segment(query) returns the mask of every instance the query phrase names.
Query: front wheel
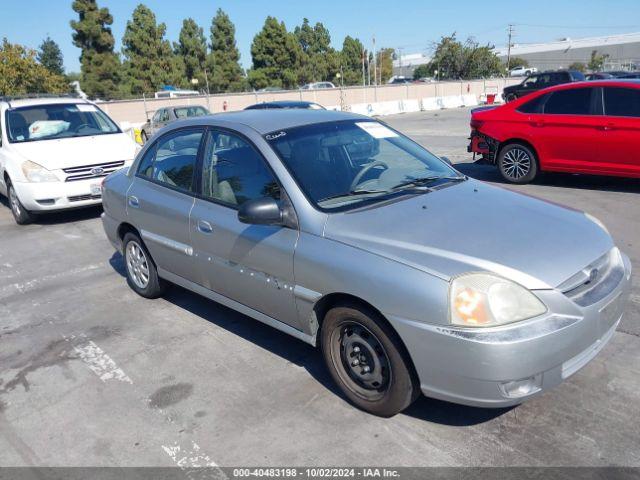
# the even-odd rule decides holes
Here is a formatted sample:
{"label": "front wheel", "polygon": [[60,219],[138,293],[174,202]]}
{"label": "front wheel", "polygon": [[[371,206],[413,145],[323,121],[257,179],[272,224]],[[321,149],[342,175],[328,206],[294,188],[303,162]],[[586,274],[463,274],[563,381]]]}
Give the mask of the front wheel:
{"label": "front wheel", "polygon": [[497,164],[501,175],[507,182],[517,184],[525,184],[534,180],[538,172],[538,163],[535,155],[529,147],[519,143],[511,143],[502,148],[498,156]]}
{"label": "front wheel", "polygon": [[124,258],[127,281],[128,285],[137,293],[143,297],[152,299],[160,297],[164,291],[164,282],[159,278],[156,267],[148,251],[142,241],[136,233],[127,233],[123,239],[124,251]]}
{"label": "front wheel", "polygon": [[324,360],[334,380],[350,401],[358,407],[372,414],[384,417],[390,417],[406,409],[419,396],[419,386],[415,373],[397,335],[386,323],[373,312],[358,306],[346,304],[330,309],[324,319],[321,332],[321,343]]}
{"label": "front wheel", "polygon": [[505,97],[505,101],[508,103],[517,100],[517,96],[514,94],[509,94]]}
{"label": "front wheel", "polygon": [[10,205],[11,211],[17,224],[20,225],[25,225],[31,223],[35,220],[35,215],[25,209],[20,200],[15,189],[11,183],[12,182],[7,182],[8,192],[8,197]]}

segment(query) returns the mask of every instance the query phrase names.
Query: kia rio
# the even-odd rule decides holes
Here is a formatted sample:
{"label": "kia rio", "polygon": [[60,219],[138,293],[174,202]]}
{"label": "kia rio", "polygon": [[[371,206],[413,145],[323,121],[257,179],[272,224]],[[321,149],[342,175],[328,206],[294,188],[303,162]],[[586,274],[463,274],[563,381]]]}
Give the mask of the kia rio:
{"label": "kia rio", "polygon": [[478,109],[472,113],[470,151],[481,155],[490,163],[495,164],[506,181],[518,184],[532,182],[541,171],[578,173],[640,178],[640,150],[637,143],[640,138],[640,81],[628,80],[603,80],[568,84],[543,90],[494,109]]}
{"label": "kia rio", "polygon": [[341,112],[300,110],[250,110],[176,122],[158,133],[137,157],[132,167],[109,175],[103,185],[103,225],[110,242],[123,254],[129,287],[146,298],[158,298],[169,283],[178,284],[320,348],[327,368],[346,397],[357,406],[376,415],[391,416],[403,410],[420,394],[469,405],[496,407],[517,404],[555,386],[589,362],[611,338],[621,318],[629,292],[631,269],[628,258],[617,248],[603,224],[591,216],[472,180],[395,130],[369,118]]}

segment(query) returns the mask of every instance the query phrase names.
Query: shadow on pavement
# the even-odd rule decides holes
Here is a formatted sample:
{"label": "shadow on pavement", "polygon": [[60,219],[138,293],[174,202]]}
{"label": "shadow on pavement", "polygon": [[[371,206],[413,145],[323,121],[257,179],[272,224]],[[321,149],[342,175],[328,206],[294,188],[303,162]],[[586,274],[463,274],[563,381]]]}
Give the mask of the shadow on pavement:
{"label": "shadow on pavement", "polygon": [[[537,185],[555,187],[590,190],[640,194],[640,179],[634,178],[627,178],[617,177],[546,172],[540,175],[533,184]],[[462,173],[478,180],[509,185],[503,180],[495,166],[480,162],[473,163],[457,163],[453,166]]]}
{"label": "shadow on pavement", "polygon": [[[316,380],[328,390],[346,401],[346,399],[334,383],[325,366],[319,349],[231,309],[173,284],[163,296],[165,300],[215,325],[243,338],[261,348],[265,349],[298,366],[303,368]],[[468,426],[486,422],[509,411],[511,409],[486,409],[464,406],[428,398],[422,396],[402,414],[430,422],[453,426]],[[126,275],[123,257],[119,252],[115,252],[108,262],[121,277]]]}
{"label": "shadow on pavement", "polygon": [[[98,218],[101,214],[103,210],[101,205],[97,205],[95,206],[85,207],[74,209],[64,210],[43,214],[37,215],[33,224],[38,225],[46,225],[70,223]],[[10,209],[7,197],[0,195],[0,205],[5,208]]]}

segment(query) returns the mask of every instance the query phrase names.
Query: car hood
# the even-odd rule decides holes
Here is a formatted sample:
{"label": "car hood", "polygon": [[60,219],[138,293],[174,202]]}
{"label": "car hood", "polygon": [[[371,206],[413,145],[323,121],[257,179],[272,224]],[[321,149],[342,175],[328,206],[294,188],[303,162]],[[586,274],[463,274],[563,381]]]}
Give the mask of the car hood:
{"label": "car hood", "polygon": [[530,289],[547,289],[556,287],[608,251],[614,246],[610,235],[580,212],[532,197],[472,180],[384,205],[373,206],[338,214],[329,215],[325,228],[326,237],[414,267],[448,280],[457,275],[472,271],[490,271],[519,283]]}
{"label": "car hood", "polygon": [[44,140],[12,144],[12,149],[26,160],[32,161],[50,170],[68,168],[76,166],[91,165],[116,161],[125,161],[132,160],[136,153],[136,143],[126,134],[120,133],[81,137]]}

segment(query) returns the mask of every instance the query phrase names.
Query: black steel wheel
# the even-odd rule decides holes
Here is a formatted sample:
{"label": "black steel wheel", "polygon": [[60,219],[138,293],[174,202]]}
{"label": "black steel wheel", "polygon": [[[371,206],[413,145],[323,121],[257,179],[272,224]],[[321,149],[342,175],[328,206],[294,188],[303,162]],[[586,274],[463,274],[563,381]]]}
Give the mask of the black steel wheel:
{"label": "black steel wheel", "polygon": [[321,332],[321,343],[325,362],[332,376],[342,391],[353,404],[368,412],[379,416],[388,417],[399,413],[412,403],[419,394],[419,385],[410,360],[398,336],[378,314],[358,305],[345,304],[333,308],[326,313]]}

